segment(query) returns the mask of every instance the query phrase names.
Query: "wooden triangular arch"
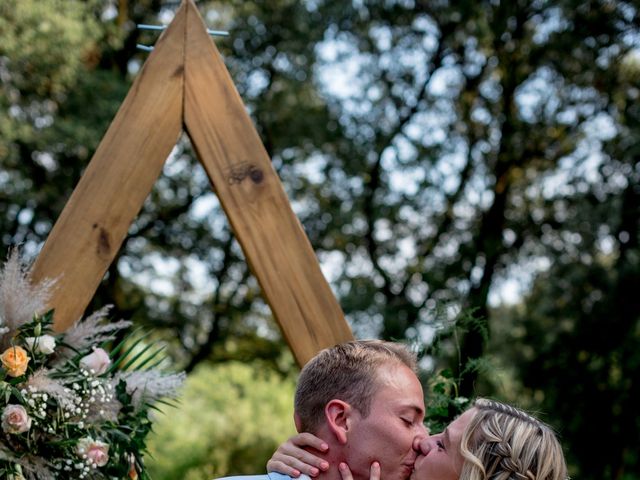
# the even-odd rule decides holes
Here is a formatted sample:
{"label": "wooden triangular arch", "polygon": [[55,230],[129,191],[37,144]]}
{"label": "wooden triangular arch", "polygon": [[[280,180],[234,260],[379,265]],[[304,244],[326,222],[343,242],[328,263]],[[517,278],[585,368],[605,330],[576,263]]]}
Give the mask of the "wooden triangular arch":
{"label": "wooden triangular arch", "polygon": [[157,179],[184,126],[269,304],[298,363],[302,365],[322,348],[351,339],[352,335],[341,310],[322,273],[310,244],[290,205],[283,188],[231,78],[192,0],[183,1],[173,21],[158,40],[55,225],[34,265],[33,279],[60,278],[49,306],[56,309],[56,330],[64,330],[82,315]]}

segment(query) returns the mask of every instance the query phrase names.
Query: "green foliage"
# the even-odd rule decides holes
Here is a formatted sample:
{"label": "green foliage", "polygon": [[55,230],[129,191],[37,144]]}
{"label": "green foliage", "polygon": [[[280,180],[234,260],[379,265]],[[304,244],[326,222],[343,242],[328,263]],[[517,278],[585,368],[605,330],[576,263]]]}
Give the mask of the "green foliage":
{"label": "green foliage", "polygon": [[[443,431],[446,426],[460,414],[470,406],[471,399],[462,395],[460,389],[463,375],[471,373],[480,374],[491,379],[495,373],[495,367],[487,355],[472,359],[462,359],[461,354],[461,340],[466,332],[472,330],[484,337],[488,336],[485,320],[477,316],[476,309],[466,309],[462,311],[452,320],[446,320],[450,312],[448,303],[442,303],[436,309],[438,313],[434,322],[438,327],[431,343],[427,345],[415,344],[421,364],[429,363],[429,367],[423,367],[421,373],[421,380],[424,385],[426,411],[425,416],[425,423],[431,432],[437,433]],[[456,371],[442,365],[453,364]]]}
{"label": "green foliage", "polygon": [[454,377],[453,373],[446,369],[430,376],[425,391],[425,403],[426,407],[425,422],[430,432],[437,433],[442,432],[448,424],[466,409],[470,403],[469,399],[459,396],[459,379]]}
{"label": "green foliage", "polygon": [[295,433],[292,416],[295,379],[285,378],[258,365],[231,362],[214,366],[202,364],[188,378],[177,409],[165,409],[158,415],[149,444],[151,456],[146,462],[153,480],[184,478],[192,480],[201,480],[233,474],[253,474],[265,471],[266,462],[280,442]]}
{"label": "green foliage", "polygon": [[0,53],[8,63],[5,67],[11,72],[8,83],[17,92],[32,92],[36,95],[59,95],[75,85],[78,77],[83,71],[87,54],[96,47],[95,43],[98,38],[98,22],[92,15],[91,2],[46,0],[6,0],[0,8]]}
{"label": "green foliage", "polygon": [[[75,87],[79,78],[83,75],[86,61],[91,51],[95,49],[100,32],[98,21],[94,18],[91,6],[92,2],[45,0],[7,0],[0,5],[0,65],[3,70],[3,80],[0,84],[0,106],[10,114],[0,116],[0,158],[7,156],[13,141],[32,141],[41,133],[42,125],[51,120],[56,111],[56,103]],[[39,118],[39,122],[31,123]]]}

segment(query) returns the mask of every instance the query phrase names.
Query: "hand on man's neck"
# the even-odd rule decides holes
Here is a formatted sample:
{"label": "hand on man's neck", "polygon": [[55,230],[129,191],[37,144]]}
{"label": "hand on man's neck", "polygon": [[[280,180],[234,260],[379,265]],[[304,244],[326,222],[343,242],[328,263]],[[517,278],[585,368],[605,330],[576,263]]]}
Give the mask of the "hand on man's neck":
{"label": "hand on man's neck", "polygon": [[318,468],[318,475],[312,477],[312,480],[342,480],[338,467],[339,463],[345,460],[347,455],[345,450],[347,449],[346,445],[340,444],[330,430],[326,425],[323,425],[316,431],[312,433],[323,441],[328,447],[327,451],[323,451],[310,447],[303,448],[325,462],[328,467],[325,469]]}

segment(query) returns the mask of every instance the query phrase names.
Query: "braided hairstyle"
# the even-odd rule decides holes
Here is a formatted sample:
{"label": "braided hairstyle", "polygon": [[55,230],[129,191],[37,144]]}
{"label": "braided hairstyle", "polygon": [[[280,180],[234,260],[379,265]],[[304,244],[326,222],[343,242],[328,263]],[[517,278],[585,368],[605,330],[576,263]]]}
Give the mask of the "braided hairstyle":
{"label": "braided hairstyle", "polygon": [[542,422],[517,408],[488,399],[477,399],[472,407],[477,411],[463,433],[460,447],[462,456],[465,460],[461,471],[460,480],[567,480],[566,465],[561,447],[552,429]]}

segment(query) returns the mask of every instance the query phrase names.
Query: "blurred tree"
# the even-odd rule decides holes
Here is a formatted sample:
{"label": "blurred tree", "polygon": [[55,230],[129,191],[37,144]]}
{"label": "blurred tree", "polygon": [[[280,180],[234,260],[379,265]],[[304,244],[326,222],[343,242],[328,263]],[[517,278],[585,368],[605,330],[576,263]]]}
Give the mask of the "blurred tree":
{"label": "blurred tree", "polygon": [[[495,340],[496,349],[500,350],[522,388],[506,392],[508,398],[545,413],[546,420],[555,424],[565,445],[574,476],[593,478],[638,479],[639,467],[636,450],[640,437],[638,428],[640,420],[635,410],[635,402],[638,397],[638,369],[640,365],[640,312],[634,297],[627,297],[618,304],[611,300],[625,290],[619,286],[619,272],[607,264],[611,259],[598,258],[590,265],[570,264],[561,260],[536,281],[533,292],[519,309],[506,315],[504,330]],[[601,431],[607,439],[606,443],[595,441]],[[637,282],[639,269],[636,261],[635,276]]]}
{"label": "blurred tree", "polygon": [[[236,474],[253,474],[264,471],[266,462],[281,441],[295,433],[292,415],[292,408],[295,380],[291,377],[283,378],[265,369],[259,364],[231,362],[223,365],[213,366],[202,364],[188,378],[178,409],[167,407],[158,416],[149,445],[151,455],[148,462],[149,472],[155,480],[176,479],[202,480]],[[292,363],[293,358],[289,355],[288,361]]]}
{"label": "blurred tree", "polygon": [[[547,233],[549,269],[537,277],[530,292],[518,307],[499,311],[496,317],[496,330],[491,349],[509,368],[521,387],[506,393],[513,400],[524,401],[534,408],[542,408],[559,428],[576,475],[585,478],[637,479],[640,475],[640,464],[636,453],[640,438],[640,420],[635,404],[640,394],[640,299],[637,294],[640,277],[639,225],[640,221],[640,170],[639,166],[640,116],[637,99],[640,91],[640,56],[629,52],[602,77],[602,84],[612,95],[611,110],[620,132],[603,150],[608,159],[596,168],[602,180],[592,189],[580,187],[580,179],[568,183],[562,196],[548,198],[549,213],[570,212],[556,231]],[[606,442],[593,441],[598,432],[605,432]],[[560,242],[559,237],[570,241]]]}

